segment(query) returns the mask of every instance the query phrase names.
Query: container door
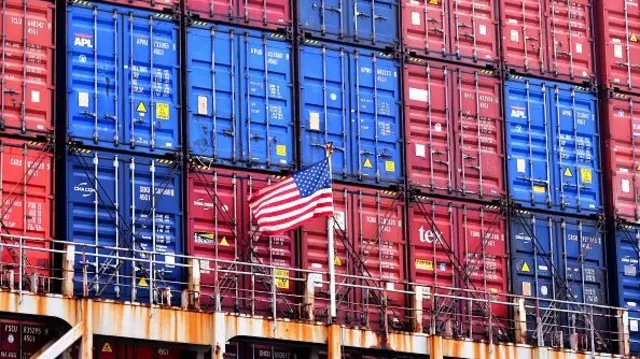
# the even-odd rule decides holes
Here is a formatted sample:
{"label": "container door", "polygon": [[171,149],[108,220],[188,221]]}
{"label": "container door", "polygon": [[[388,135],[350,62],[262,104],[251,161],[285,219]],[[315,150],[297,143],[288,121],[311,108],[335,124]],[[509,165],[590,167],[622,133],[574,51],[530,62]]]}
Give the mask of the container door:
{"label": "container door", "polygon": [[69,8],[67,19],[69,26],[67,32],[68,112],[67,129],[69,137],[93,145],[97,144],[110,147],[128,141],[124,137],[122,90],[122,74],[123,54],[121,42],[122,26],[122,18],[116,10],[105,6],[87,7],[72,4]]}
{"label": "container door", "polygon": [[239,2],[239,15],[243,20],[245,24],[258,27],[264,27],[272,29],[285,27],[291,25],[290,0],[243,0]]}
{"label": "container door", "polygon": [[334,179],[345,180],[350,172],[348,155],[351,153],[349,131],[348,114],[348,99],[347,89],[349,85],[347,55],[342,49],[334,50],[325,46],[321,47],[302,46],[300,50],[300,61],[303,65],[300,70],[300,80],[301,84],[300,97],[300,111],[301,163],[303,167],[309,166],[325,158],[325,144],[333,143],[334,150],[332,157],[332,170]]}
{"label": "container door", "polygon": [[597,105],[595,94],[567,86],[556,85],[549,88],[550,109],[551,124],[550,129],[555,149],[553,157],[556,187],[554,204],[559,205],[561,210],[582,213],[600,213],[602,209],[600,194],[600,178],[599,127],[597,121]]}
{"label": "container door", "polygon": [[508,68],[517,69],[526,73],[537,74],[541,74],[545,72],[547,66],[545,62],[546,54],[545,17],[545,2],[542,0],[500,0],[502,35],[501,43],[504,60]]}
{"label": "container door", "polygon": [[349,26],[353,26],[349,35],[356,42],[368,45],[377,46],[395,46],[398,42],[397,22],[398,0],[353,0],[348,2],[353,8],[351,8],[353,21],[348,21]]}
{"label": "container door", "polygon": [[604,78],[603,85],[609,88],[618,88],[629,91],[637,90],[640,85],[640,45],[639,37],[640,33],[640,7],[636,1],[605,1],[597,4],[602,14],[599,32],[604,35],[600,46],[604,52],[600,61],[604,61],[605,65],[601,74]]}
{"label": "container door", "polygon": [[453,0],[450,4],[450,8],[452,40],[451,41],[452,49],[451,53],[458,59],[468,63],[477,64],[496,64],[499,59],[498,52],[499,44],[497,24],[497,1],[493,0]]}
{"label": "container door", "polygon": [[510,197],[526,206],[545,208],[552,204],[551,169],[550,159],[551,141],[547,132],[547,127],[551,125],[551,120],[548,116],[547,103],[547,91],[541,83],[526,81],[508,81],[505,86],[505,106],[507,122],[508,170],[510,187],[509,192]]}
{"label": "container door", "polygon": [[0,29],[2,29],[2,44],[0,50],[2,71],[1,76],[3,81],[0,85],[1,92],[0,111],[3,117],[0,129],[18,131],[23,134],[34,135],[38,132],[53,133],[54,49],[54,4],[44,1],[5,1],[2,5],[2,15],[0,19]]}
{"label": "container door", "polygon": [[444,57],[448,54],[448,27],[447,2],[426,0],[408,1],[402,0],[402,6],[403,44],[411,55],[420,55]]}
{"label": "container door", "polygon": [[355,180],[361,182],[390,184],[395,183],[400,183],[402,179],[401,125],[399,77],[398,78],[399,63],[392,59],[381,57],[371,52],[354,50],[351,59],[351,111],[352,171],[356,176]]}
{"label": "container door", "polygon": [[449,73],[448,68],[439,68],[428,63],[427,66],[405,65],[404,70],[404,78],[405,118],[407,169],[410,184],[425,191],[448,194],[454,190],[453,139],[452,117],[451,100]]}
{"label": "container door", "polygon": [[200,260],[201,278],[201,294],[200,301],[202,309],[207,310],[215,309],[215,287],[220,286],[221,307],[227,309],[238,308],[240,295],[238,285],[238,275],[232,272],[233,265],[229,263],[220,263],[215,260],[232,262],[238,258],[239,208],[240,194],[239,190],[243,179],[232,173],[217,171],[211,172],[204,169],[192,168],[189,178],[188,196],[189,216],[189,255],[205,258]]}
{"label": "container door", "polygon": [[185,0],[185,8],[188,14],[194,15],[205,19],[209,19],[219,21],[227,21],[236,17],[238,5],[236,0]]}
{"label": "container door", "polygon": [[188,76],[189,88],[188,94],[189,138],[190,151],[192,155],[210,157],[218,163],[232,165],[239,159],[238,151],[239,147],[238,136],[240,131],[237,118],[238,104],[236,70],[237,66],[237,44],[233,31],[222,27],[210,28],[190,27],[187,31],[188,52],[187,61],[189,68]]}
{"label": "container door", "polygon": [[124,50],[122,75],[124,79],[123,87],[125,103],[119,105],[124,106],[125,135],[121,142],[132,147],[143,147],[146,152],[163,153],[177,151],[180,147],[180,129],[179,104],[180,100],[179,53],[179,38],[178,25],[166,15],[142,12],[132,13],[123,16],[123,37],[122,41]]}
{"label": "container door", "polygon": [[325,37],[333,39],[343,39],[348,36],[346,26],[348,18],[351,23],[348,12],[349,1],[337,0],[326,0],[319,3],[315,0],[301,0],[298,5],[298,21],[299,25],[302,29],[302,33],[308,32],[316,36]]}
{"label": "container door", "polygon": [[[175,267],[183,260],[175,255],[183,255],[182,244],[182,187],[181,170],[179,166],[171,161],[157,160],[140,157],[128,159],[125,180],[125,196],[130,202],[125,208],[130,208],[128,221],[131,229],[132,248],[137,251],[153,252],[153,259],[148,254],[142,253],[135,254],[136,259],[129,268],[132,273],[133,286],[136,290],[136,300],[143,302],[149,302],[149,289],[158,290],[170,289],[173,297],[172,303],[177,305],[180,301],[180,284],[182,280],[182,267]],[[156,261],[154,267],[147,262],[150,258]]]}
{"label": "container door", "polygon": [[[126,164],[121,156],[106,153],[90,152],[80,153],[70,150],[68,154],[67,195],[67,237],[76,243],[75,273],[76,289],[81,296],[82,292],[83,270],[87,271],[88,291],[91,296],[99,296],[105,298],[118,298],[124,300],[132,300],[130,282],[126,275],[127,263],[120,259],[131,256],[127,250],[131,247],[126,211],[126,204],[122,202],[126,185],[123,174],[126,170]],[[123,248],[121,250],[112,250],[95,246]]]}
{"label": "container door", "polygon": [[639,248],[640,238],[640,227],[619,225],[615,231],[616,264],[617,292],[617,302],[611,304],[619,305],[633,310],[629,312],[630,347],[632,352],[636,352],[640,351],[640,313],[634,311],[640,304],[640,280],[639,276],[640,252]]}
{"label": "container door", "polygon": [[240,84],[242,104],[241,108],[243,129],[242,134],[242,161],[251,168],[269,169],[292,168],[295,164],[293,160],[294,150],[293,143],[292,98],[291,45],[284,41],[279,41],[266,33],[248,31],[238,37],[238,45],[240,56],[240,74],[238,78]]}
{"label": "container door", "polygon": [[456,135],[455,143],[460,147],[456,150],[457,183],[456,190],[460,196],[484,199],[501,198],[504,194],[504,166],[502,104],[501,82],[496,76],[483,74],[477,71],[472,72],[461,69],[455,73],[454,111],[457,115],[454,120]]}

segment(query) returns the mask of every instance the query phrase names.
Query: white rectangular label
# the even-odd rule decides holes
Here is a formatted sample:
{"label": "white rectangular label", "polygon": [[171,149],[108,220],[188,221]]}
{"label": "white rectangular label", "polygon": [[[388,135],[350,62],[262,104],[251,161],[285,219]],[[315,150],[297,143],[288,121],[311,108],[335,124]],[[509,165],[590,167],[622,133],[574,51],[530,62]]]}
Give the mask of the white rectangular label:
{"label": "white rectangular label", "polygon": [[200,265],[201,271],[206,271],[210,270],[210,262],[207,260],[200,260]]}
{"label": "white rectangular label", "polygon": [[411,15],[411,21],[412,25],[416,26],[420,26],[421,24],[421,14],[418,12],[412,12]]}
{"label": "white rectangular label", "polygon": [[345,214],[343,211],[339,211],[335,210],[334,213],[334,217],[335,223],[337,227],[343,230],[346,230],[346,227]]}
{"label": "white rectangular label", "polygon": [[201,115],[207,115],[208,113],[208,98],[205,96],[198,96],[198,114]]}
{"label": "white rectangular label", "polygon": [[487,34],[487,29],[486,25],[482,24],[480,24],[479,27],[479,31],[480,35],[484,35],[483,36]]}
{"label": "white rectangular label", "polygon": [[517,30],[511,30],[510,33],[510,41],[518,43],[519,41],[519,31]]}
{"label": "white rectangular label", "polygon": [[174,256],[169,254],[165,254],[165,263],[168,265],[175,265],[175,258]]}
{"label": "white rectangular label", "polygon": [[529,282],[523,282],[522,285],[522,291],[523,295],[527,296],[531,296],[532,294],[531,287],[531,283]]}
{"label": "white rectangular label", "polygon": [[395,287],[394,288],[394,283],[390,282],[387,282],[386,285],[386,289],[392,291],[393,291]]}
{"label": "white rectangular label", "polygon": [[31,102],[34,103],[40,103],[40,92],[36,90],[32,90],[31,93]]}
{"label": "white rectangular label", "polygon": [[416,157],[425,157],[426,155],[426,149],[425,145],[417,143],[415,145],[415,153]]}
{"label": "white rectangular label", "polygon": [[320,114],[317,112],[310,112],[309,117],[309,126],[310,130],[320,131]]}
{"label": "white rectangular label", "polygon": [[627,193],[631,192],[630,191],[630,181],[627,179],[622,179],[621,182],[621,188],[622,192]]}
{"label": "white rectangular label", "polygon": [[412,100],[424,102],[429,102],[429,91],[427,90],[416,88],[409,88],[409,96],[410,100]]}
{"label": "white rectangular label", "polygon": [[521,173],[525,173],[526,171],[526,163],[525,159],[523,159],[519,158],[518,160],[517,158],[517,172]]}
{"label": "white rectangular label", "polygon": [[78,95],[78,106],[84,108],[88,108],[89,106],[89,94],[86,92],[79,92]]}
{"label": "white rectangular label", "polygon": [[518,20],[516,19],[509,19],[508,18],[507,23],[511,24],[516,25],[518,24]]}
{"label": "white rectangular label", "polygon": [[620,44],[614,44],[614,57],[619,58],[623,58],[623,52],[622,45]]}
{"label": "white rectangular label", "polygon": [[582,54],[583,50],[583,45],[580,43],[576,43],[576,53],[581,54]]}
{"label": "white rectangular label", "polygon": [[635,332],[639,331],[638,330],[638,320],[630,320],[629,324],[630,328],[630,331]]}

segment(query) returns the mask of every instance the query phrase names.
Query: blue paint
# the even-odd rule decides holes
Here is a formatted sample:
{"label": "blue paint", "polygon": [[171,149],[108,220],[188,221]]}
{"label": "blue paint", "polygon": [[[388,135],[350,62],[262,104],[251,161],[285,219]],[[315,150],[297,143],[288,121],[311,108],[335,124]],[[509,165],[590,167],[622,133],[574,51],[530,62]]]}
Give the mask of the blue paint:
{"label": "blue paint", "polygon": [[300,79],[301,83],[300,96],[301,111],[300,118],[301,164],[306,166],[316,162],[325,156],[324,144],[332,142],[335,148],[332,158],[332,168],[335,180],[382,185],[402,183],[403,178],[402,145],[400,70],[399,61],[374,51],[349,47],[335,47],[325,44],[320,45],[304,44],[300,50]]}
{"label": "blue paint", "polygon": [[599,132],[597,116],[597,98],[595,93],[577,86],[530,78],[514,78],[505,82],[506,135],[507,143],[509,191],[511,198],[528,208],[535,208],[575,214],[597,214],[602,212],[603,208],[600,192],[601,180]]}
{"label": "blue paint", "polygon": [[616,270],[614,278],[617,286],[614,306],[615,305],[629,309],[629,323],[630,345],[631,353],[637,355],[640,351],[640,308],[640,276],[639,272],[640,256],[640,225],[626,224],[618,224],[615,229],[615,236],[613,236],[615,243],[614,247]]}
{"label": "blue paint", "polygon": [[[89,296],[149,303],[149,287],[139,287],[134,295],[130,278],[135,274],[137,287],[143,275],[149,286],[151,270],[142,253],[137,253],[135,258],[141,259],[136,266],[145,269],[134,271],[131,260],[125,261],[117,268],[118,257],[133,258],[130,249],[152,251],[155,243],[156,260],[165,263],[156,265],[154,288],[171,288],[175,304],[179,303],[181,286],[173,282],[182,282],[183,268],[175,265],[183,260],[174,256],[183,254],[182,209],[182,178],[180,168],[174,163],[142,156],[134,156],[106,151],[68,152],[67,161],[67,238],[76,243],[76,289],[81,295],[83,262],[86,266],[90,284]],[[119,250],[86,247],[82,245],[123,248]],[[102,258],[96,256],[96,252],[108,257]],[[95,275],[98,267],[100,275]]]}
{"label": "blue paint", "polygon": [[357,45],[370,46],[378,48],[395,47],[399,45],[398,22],[399,1],[394,0],[373,1],[355,0],[342,1],[338,0],[328,0],[324,1],[310,0],[302,0],[298,4],[299,25],[302,31],[315,37]]}
{"label": "blue paint", "polygon": [[292,45],[281,36],[267,32],[222,26],[197,24],[187,29],[188,61],[188,96],[189,147],[191,154],[211,158],[218,164],[277,171],[294,168],[294,122],[292,117],[293,105],[293,82],[291,53]]}
{"label": "blue paint", "polygon": [[92,146],[156,154],[180,151],[180,77],[179,24],[168,15],[129,8],[93,3],[69,4],[67,16],[69,27],[67,31],[68,131],[69,138]]}

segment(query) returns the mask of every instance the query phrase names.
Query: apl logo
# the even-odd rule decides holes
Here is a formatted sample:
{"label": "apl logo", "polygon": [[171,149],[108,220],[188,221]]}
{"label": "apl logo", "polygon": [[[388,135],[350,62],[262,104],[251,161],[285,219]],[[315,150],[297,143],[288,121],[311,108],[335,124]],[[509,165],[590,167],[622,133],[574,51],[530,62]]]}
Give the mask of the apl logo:
{"label": "apl logo", "polygon": [[74,191],[81,192],[82,192],[82,197],[88,197],[92,195],[94,193],[95,189],[90,187],[86,187],[88,186],[88,183],[87,182],[83,182],[75,186],[74,187]]}
{"label": "apl logo", "polygon": [[89,48],[93,48],[92,39],[90,35],[80,34],[76,34],[74,40],[74,46],[84,47]]}
{"label": "apl logo", "polygon": [[419,238],[420,242],[432,244],[433,243],[437,240],[438,242],[442,242],[442,233],[430,229],[426,229],[426,230],[421,226],[418,231],[419,231]]}
{"label": "apl logo", "polygon": [[527,119],[526,114],[523,108],[513,106],[511,109],[511,114],[509,115],[513,118]]}

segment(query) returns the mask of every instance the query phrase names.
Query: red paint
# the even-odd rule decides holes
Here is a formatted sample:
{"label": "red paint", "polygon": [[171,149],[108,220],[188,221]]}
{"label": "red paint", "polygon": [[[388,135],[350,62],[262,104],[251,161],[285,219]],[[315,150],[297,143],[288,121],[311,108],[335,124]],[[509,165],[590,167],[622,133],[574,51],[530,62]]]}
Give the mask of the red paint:
{"label": "red paint", "polygon": [[54,105],[54,41],[55,33],[54,29],[55,5],[49,1],[36,0],[24,2],[23,0],[6,0],[0,10],[0,27],[3,39],[0,48],[0,59],[2,83],[0,83],[1,96],[0,109],[3,119],[0,123],[0,131],[23,134],[29,136],[40,134],[52,133],[54,129],[53,115]]}
{"label": "red paint", "polygon": [[[296,261],[295,240],[290,236],[263,237],[253,233],[248,204],[246,200],[252,191],[259,190],[275,179],[271,176],[240,171],[199,169],[192,166],[188,179],[187,195],[189,205],[188,248],[189,254],[204,258],[218,259],[230,262],[236,260],[282,267],[278,281],[278,291],[279,315],[291,315],[289,302],[295,300],[294,296],[296,285],[293,272],[288,272],[285,268],[294,268]],[[230,263],[220,263],[216,269],[216,263],[203,260],[201,266],[202,297],[201,303],[205,309],[215,309],[212,290],[215,285],[223,286],[224,290],[221,294],[223,307],[251,313],[269,314],[272,299],[269,295],[271,283],[270,273],[265,269],[254,268],[255,274],[249,274],[252,269],[248,267],[239,267]],[[234,272],[246,272],[244,276]]]}
{"label": "red paint", "polygon": [[[337,292],[340,300],[338,315],[340,321],[379,329],[383,318],[377,301],[382,297],[385,288],[399,290],[404,290],[405,276],[405,262],[404,255],[406,247],[403,225],[403,201],[394,193],[353,186],[334,186],[334,198],[336,223],[334,239],[335,247],[337,282],[355,285],[378,286],[379,290],[352,289],[346,292],[347,287],[338,285]],[[327,219],[316,219],[302,227],[302,261],[304,269],[317,271],[321,275],[323,281],[328,281],[328,260]],[[405,296],[397,293],[387,293],[390,308],[388,312],[390,327],[406,324],[404,314],[399,308],[406,307]],[[328,286],[319,284],[316,287],[316,318],[326,318],[328,307]],[[371,276],[371,281],[347,279],[342,276],[346,274],[357,276]]]}
{"label": "red paint", "polygon": [[491,200],[505,197],[504,173],[503,120],[501,107],[502,91],[500,78],[495,74],[476,69],[423,61],[415,61],[404,66],[404,82],[407,173],[410,185],[425,192],[472,199]]}
{"label": "red paint", "polygon": [[48,341],[52,339],[53,334],[46,324],[32,322],[15,320],[0,320],[0,358],[29,358],[43,347]]}
{"label": "red paint", "polygon": [[[408,223],[409,228],[410,258],[410,281],[424,287],[423,292],[476,297],[467,293],[453,291],[449,288],[468,289],[496,294],[493,298],[498,299],[497,293],[507,293],[508,254],[505,239],[506,222],[505,217],[494,209],[479,205],[441,199],[437,200],[419,198],[410,205]],[[469,323],[473,323],[473,333],[481,338],[486,334],[487,326],[486,319],[470,318],[470,301],[461,301],[456,304],[445,298],[438,298],[438,306],[451,306],[453,310],[451,316],[438,317],[438,322],[456,318],[464,323],[465,330],[470,331]],[[491,317],[508,318],[508,306],[491,305]],[[489,317],[489,308],[476,302],[472,310],[481,311],[483,317]],[[423,308],[430,314],[434,309],[430,301],[423,301]],[[423,326],[429,329],[431,317],[425,314]],[[491,323],[496,326],[499,322],[495,320]]]}
{"label": "red paint", "polygon": [[[2,224],[1,233],[5,235],[23,236],[38,239],[24,241],[27,246],[41,248],[49,248],[53,237],[53,155],[47,151],[45,144],[31,144],[20,140],[2,139],[0,143],[0,173],[2,186],[0,202],[0,216]],[[26,250],[25,274],[38,273],[43,276],[49,276],[50,260],[50,253],[36,250]],[[16,281],[18,277],[19,252],[17,248],[4,247],[2,251],[3,275],[9,270],[14,270]],[[20,239],[3,237],[2,243],[18,245]]]}
{"label": "red paint", "polygon": [[553,79],[582,83],[595,81],[594,43],[593,24],[593,0],[581,0],[563,1],[557,0],[500,0],[502,41],[502,51],[504,62],[507,68],[516,72]]}
{"label": "red paint", "polygon": [[597,7],[598,31],[599,54],[600,66],[600,83],[608,88],[616,88],[624,91],[637,92],[640,87],[640,54],[640,7],[630,1],[600,1]]}
{"label": "red paint", "polygon": [[402,0],[403,44],[412,56],[424,56],[447,59],[475,65],[497,65],[499,58],[498,48],[497,7],[496,0],[456,0],[442,1],[420,0]]}
{"label": "red paint", "polygon": [[622,218],[634,223],[640,220],[640,167],[640,133],[638,129],[640,124],[640,96],[616,95],[610,92],[608,98],[604,100],[602,108],[603,127],[607,141],[603,151],[603,172],[605,180],[611,190],[610,195],[606,196],[610,210],[618,217]]}
{"label": "red paint", "polygon": [[150,342],[137,342],[133,343],[120,338],[116,339],[102,338],[99,337],[94,339],[94,357],[98,359],[176,359],[197,358],[197,353],[175,347],[168,343]]}
{"label": "red paint", "polygon": [[185,5],[187,12],[204,20],[212,20],[240,24],[269,29],[282,29],[290,26],[292,21],[291,19],[290,0],[244,0],[240,1],[236,0],[227,1],[221,0],[186,0]]}
{"label": "red paint", "polygon": [[179,10],[180,0],[104,0],[104,2],[111,3],[122,6],[124,5],[152,10],[168,10],[175,11]]}

